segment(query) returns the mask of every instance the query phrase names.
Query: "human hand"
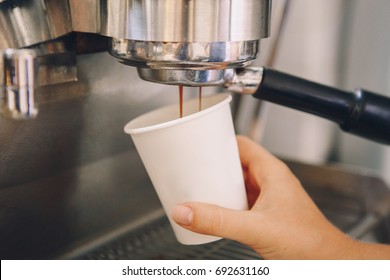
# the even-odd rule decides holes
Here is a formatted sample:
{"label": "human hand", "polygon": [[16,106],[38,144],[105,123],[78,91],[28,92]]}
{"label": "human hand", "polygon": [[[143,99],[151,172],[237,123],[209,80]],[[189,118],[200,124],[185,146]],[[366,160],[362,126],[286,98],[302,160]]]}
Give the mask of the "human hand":
{"label": "human hand", "polygon": [[358,248],[357,242],[353,240],[333,226],[323,215],[305,191],[298,180],[283,162],[279,160],[254,142],[244,136],[238,136],[237,139],[250,209],[246,211],[232,210],[213,205],[194,202],[185,203],[175,207],[172,213],[172,217],[178,224],[187,229],[200,233],[218,236],[238,241],[251,247],[266,259],[329,259],[358,258],[357,252]]}

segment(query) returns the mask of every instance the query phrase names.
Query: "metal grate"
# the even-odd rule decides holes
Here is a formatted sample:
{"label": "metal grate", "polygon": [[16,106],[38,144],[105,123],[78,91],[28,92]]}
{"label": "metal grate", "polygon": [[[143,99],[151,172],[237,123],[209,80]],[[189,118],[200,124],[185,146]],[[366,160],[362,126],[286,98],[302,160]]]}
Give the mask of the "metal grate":
{"label": "metal grate", "polygon": [[115,260],[122,259],[169,259],[246,259],[260,259],[260,256],[250,248],[237,242],[229,240],[222,240],[202,245],[185,246],[176,241],[174,234],[166,217],[162,217],[157,220],[150,223],[134,231],[123,237],[106,244],[80,257],[80,259],[111,259]]}
{"label": "metal grate", "polygon": [[[216,242],[200,245],[186,246],[177,242],[168,220],[163,213],[155,218],[131,231],[119,238],[113,240],[82,255],[77,258],[84,259],[196,259],[260,259],[261,257],[254,251],[250,248],[237,242],[229,240],[221,240]],[[334,191],[331,189],[317,189],[308,189],[309,193],[328,219],[343,231],[349,233],[354,237],[358,238],[363,234],[370,230],[381,221],[378,217],[374,219],[373,223],[370,219],[370,225],[365,225],[364,221],[373,216],[374,211],[368,207],[364,201],[365,195],[361,197],[354,193],[354,195]]]}
{"label": "metal grate", "polygon": [[[390,235],[388,224],[390,209],[390,194],[385,184],[375,177],[370,177],[328,168],[321,168],[307,165],[290,163],[290,167],[306,187],[308,193],[324,214],[333,224],[346,233],[357,239],[363,239],[367,236],[374,237],[376,242],[389,243]],[[81,259],[261,259],[259,255],[249,247],[230,240],[223,240],[202,245],[192,246],[181,245],[176,240],[167,218],[161,210],[160,214],[144,220],[119,238],[112,239],[100,246],[92,246],[89,252],[76,255]]]}

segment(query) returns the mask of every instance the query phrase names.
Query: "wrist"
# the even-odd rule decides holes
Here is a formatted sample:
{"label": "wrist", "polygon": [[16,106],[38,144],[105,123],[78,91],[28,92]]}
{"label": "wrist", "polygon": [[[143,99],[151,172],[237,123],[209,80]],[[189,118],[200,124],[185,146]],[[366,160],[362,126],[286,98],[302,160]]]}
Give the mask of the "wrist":
{"label": "wrist", "polygon": [[353,248],[350,253],[351,254],[351,258],[349,259],[360,259],[362,260],[367,259],[365,260],[372,259],[370,260],[377,259],[377,260],[384,259],[389,260],[390,258],[390,246],[385,244],[374,243],[370,243],[359,241],[355,241],[354,240],[355,244]]}

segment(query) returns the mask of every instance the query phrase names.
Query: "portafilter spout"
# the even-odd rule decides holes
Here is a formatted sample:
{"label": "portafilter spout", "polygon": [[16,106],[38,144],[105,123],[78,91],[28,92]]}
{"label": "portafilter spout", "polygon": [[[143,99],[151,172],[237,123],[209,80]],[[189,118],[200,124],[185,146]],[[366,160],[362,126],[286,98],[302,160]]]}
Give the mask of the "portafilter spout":
{"label": "portafilter spout", "polygon": [[103,25],[106,29],[101,33],[112,37],[109,52],[122,63],[137,67],[139,75],[142,79],[153,82],[165,84],[192,86],[210,86],[223,84],[226,75],[232,74],[234,68],[247,66],[259,53],[261,39],[269,36],[269,27],[271,0],[158,0],[111,1],[107,0],[102,8],[107,17]]}

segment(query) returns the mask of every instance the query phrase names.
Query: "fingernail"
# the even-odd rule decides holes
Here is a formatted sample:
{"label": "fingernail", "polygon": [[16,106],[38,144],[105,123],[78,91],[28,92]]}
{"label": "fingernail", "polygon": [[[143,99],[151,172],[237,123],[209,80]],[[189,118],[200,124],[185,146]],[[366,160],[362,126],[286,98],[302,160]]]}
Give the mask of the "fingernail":
{"label": "fingernail", "polygon": [[187,206],[183,205],[179,205],[172,209],[172,218],[179,224],[187,226],[191,225],[193,217],[193,212],[191,208]]}

